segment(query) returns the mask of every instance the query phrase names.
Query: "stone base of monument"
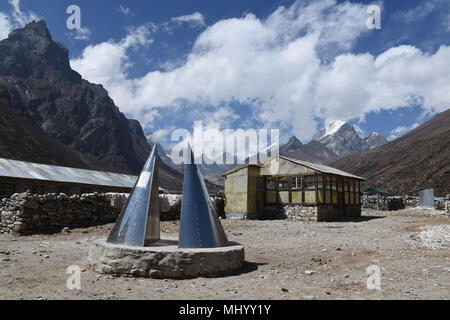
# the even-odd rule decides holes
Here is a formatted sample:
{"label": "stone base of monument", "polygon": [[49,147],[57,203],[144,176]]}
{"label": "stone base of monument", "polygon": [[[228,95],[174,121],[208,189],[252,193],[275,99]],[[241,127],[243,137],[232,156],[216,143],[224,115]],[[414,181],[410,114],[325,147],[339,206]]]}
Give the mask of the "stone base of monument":
{"label": "stone base of monument", "polygon": [[152,244],[147,247],[133,247],[111,244],[102,239],[91,242],[89,253],[89,262],[92,268],[97,272],[105,274],[124,275],[130,275],[136,277],[165,278],[172,278],[177,279],[197,277],[201,276],[206,277],[212,277],[229,275],[237,272],[243,267],[245,255],[243,246],[236,243],[230,243],[230,246],[210,249],[179,249],[178,244],[176,240],[162,240]]}

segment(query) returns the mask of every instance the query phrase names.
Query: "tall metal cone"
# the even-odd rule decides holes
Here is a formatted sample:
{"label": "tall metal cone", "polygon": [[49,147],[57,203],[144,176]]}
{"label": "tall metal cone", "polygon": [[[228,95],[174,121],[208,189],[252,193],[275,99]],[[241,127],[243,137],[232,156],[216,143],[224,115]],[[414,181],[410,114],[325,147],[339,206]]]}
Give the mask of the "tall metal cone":
{"label": "tall metal cone", "polygon": [[120,215],[107,241],[110,243],[131,246],[146,246],[153,242],[160,240],[160,221],[159,198],[159,161],[156,143],[129,197],[127,202]]}
{"label": "tall metal cone", "polygon": [[189,249],[202,248],[214,248],[228,246],[228,241],[225,233],[213,206],[200,171],[194,161],[194,155],[189,145],[188,150],[191,157],[191,164],[185,164],[183,192],[180,227],[179,244],[179,248]]}

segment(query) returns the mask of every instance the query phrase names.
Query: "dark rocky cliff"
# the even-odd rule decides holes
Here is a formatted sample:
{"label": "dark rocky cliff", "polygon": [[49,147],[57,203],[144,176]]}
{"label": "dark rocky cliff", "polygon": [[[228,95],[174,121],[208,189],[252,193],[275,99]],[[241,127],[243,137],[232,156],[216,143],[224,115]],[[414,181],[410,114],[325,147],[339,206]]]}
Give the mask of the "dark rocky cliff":
{"label": "dark rocky cliff", "polygon": [[75,150],[99,160],[105,160],[118,170],[131,173],[137,173],[141,168],[150,149],[141,128],[136,122],[128,120],[117,108],[105,89],[99,85],[92,84],[82,79],[80,75],[71,69],[67,49],[59,43],[53,41],[44,21],[30,23],[24,28],[13,31],[7,39],[0,42],[0,74],[9,84],[13,106],[28,114],[33,121],[37,125],[49,136]]}
{"label": "dark rocky cliff", "polygon": [[[139,173],[151,150],[141,126],[137,120],[129,120],[120,111],[103,86],[88,82],[70,67],[68,51],[63,45],[53,40],[44,21],[36,21],[12,32],[7,39],[0,41],[0,75],[5,81],[3,90],[8,92],[8,114],[20,117],[42,131],[42,136],[46,136],[47,145],[56,143],[61,147],[65,146],[66,160],[76,154],[80,161],[59,161],[59,165],[69,165],[80,167],[133,174]],[[51,163],[58,162],[49,156],[39,155],[34,152],[30,153],[4,147],[3,157],[12,154],[18,160]],[[182,176],[177,172],[166,165],[162,164],[162,184],[170,188],[179,188],[182,183]],[[6,118],[2,120],[5,128],[5,121],[12,122]],[[22,130],[18,130],[15,134],[19,135]]]}

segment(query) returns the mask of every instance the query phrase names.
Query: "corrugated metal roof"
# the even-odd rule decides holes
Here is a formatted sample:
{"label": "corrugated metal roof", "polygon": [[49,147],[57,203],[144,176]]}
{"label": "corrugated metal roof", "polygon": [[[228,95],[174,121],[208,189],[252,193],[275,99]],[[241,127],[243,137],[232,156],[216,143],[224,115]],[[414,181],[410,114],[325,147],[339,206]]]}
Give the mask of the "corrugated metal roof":
{"label": "corrugated metal roof", "polygon": [[366,180],[366,179],[334,168],[327,166],[318,164],[310,163],[305,161],[289,158],[282,156],[279,157],[295,163],[299,164],[317,171],[323,173],[331,174],[336,175],[353,178],[361,180]]}
{"label": "corrugated metal roof", "polygon": [[[317,164],[311,163],[304,161],[290,158],[282,156],[279,156],[280,158],[309,168],[322,173],[330,174],[353,178],[361,180],[365,180],[367,179],[345,172],[328,166]],[[245,165],[241,165],[237,166],[226,172],[221,175],[226,176],[230,174],[243,169],[250,166],[262,166],[260,165],[249,164]],[[267,163],[274,159],[274,156],[266,162]]]}
{"label": "corrugated metal roof", "polygon": [[371,188],[364,190],[360,193],[372,195],[373,194],[382,194],[389,195],[389,193],[383,190],[376,189]]}
{"label": "corrugated metal roof", "polygon": [[245,168],[252,167],[261,167],[261,165],[257,164],[243,164],[234,167],[227,171],[221,174],[222,177],[226,176],[233,173],[243,169]]}
{"label": "corrugated metal roof", "polygon": [[0,177],[6,177],[38,180],[55,182],[70,183],[93,185],[101,186],[116,187],[132,188],[137,180],[137,176],[89,170],[32,163],[0,158]]}

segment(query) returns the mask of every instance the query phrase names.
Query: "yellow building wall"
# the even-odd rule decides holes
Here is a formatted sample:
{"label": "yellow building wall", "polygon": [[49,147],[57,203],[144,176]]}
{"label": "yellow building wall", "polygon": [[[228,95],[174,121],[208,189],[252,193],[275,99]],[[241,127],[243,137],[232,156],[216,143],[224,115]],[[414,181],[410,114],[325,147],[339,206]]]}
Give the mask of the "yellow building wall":
{"label": "yellow building wall", "polygon": [[338,202],[338,197],[337,199],[338,195],[338,192],[336,191],[332,191],[332,202],[333,204],[337,204]]}
{"label": "yellow building wall", "polygon": [[[261,175],[268,176],[279,176],[302,175],[315,175],[316,171],[284,159],[279,158],[278,162],[276,159],[272,160],[269,164],[261,169]],[[279,165],[277,167],[277,161]]]}
{"label": "yellow building wall", "polygon": [[259,167],[248,167],[227,175],[225,182],[225,190],[226,200],[225,213],[243,213],[248,215],[256,212],[256,198],[257,194],[256,185],[259,174]]}
{"label": "yellow building wall", "polygon": [[270,204],[274,204],[277,203],[277,192],[273,191],[267,191],[266,194],[266,203]]}
{"label": "yellow building wall", "polygon": [[[289,201],[289,191],[285,191],[257,190],[257,186],[258,178],[265,176],[281,177],[288,176],[307,176],[319,174],[316,171],[284,159],[273,160],[264,166],[260,167],[249,166],[226,176],[225,183],[226,204],[225,213],[242,213],[249,215],[256,213],[256,209],[258,201],[257,197],[265,197],[265,203],[270,204],[281,202],[282,204],[297,203],[313,204],[320,203],[327,203],[338,204],[340,196],[336,190],[324,189],[317,190],[291,191],[291,201]],[[357,192],[350,192],[344,192],[344,204],[359,204],[359,195]],[[331,179],[325,180],[325,177],[322,181],[331,181]],[[279,170],[274,171],[275,167]]]}
{"label": "yellow building wall", "polygon": [[317,194],[318,196],[318,203],[324,203],[325,197],[324,199],[324,194],[323,190],[318,190]]}
{"label": "yellow building wall", "polygon": [[248,167],[247,170],[248,178],[247,191],[248,189],[247,205],[247,209],[246,214],[252,214],[256,213],[257,198],[257,179],[260,175],[260,168],[258,167]]}
{"label": "yellow building wall", "polygon": [[302,196],[302,192],[300,191],[293,191],[292,194],[292,203],[302,203],[303,201]]}
{"label": "yellow building wall", "polygon": [[329,204],[330,203],[332,202],[331,195],[331,190],[325,190],[325,202]]}
{"label": "yellow building wall", "polygon": [[279,194],[279,198],[281,203],[283,204],[287,204],[291,203],[289,201],[289,192],[287,191],[280,191]]}
{"label": "yellow building wall", "polygon": [[313,204],[316,203],[316,192],[314,191],[305,191],[305,203],[309,204]]}
{"label": "yellow building wall", "polygon": [[225,188],[226,200],[225,213],[247,213],[248,209],[248,167],[238,171],[230,174],[226,177],[225,182]]}

